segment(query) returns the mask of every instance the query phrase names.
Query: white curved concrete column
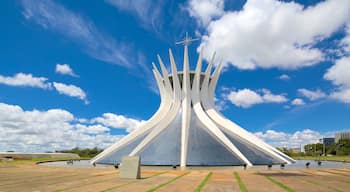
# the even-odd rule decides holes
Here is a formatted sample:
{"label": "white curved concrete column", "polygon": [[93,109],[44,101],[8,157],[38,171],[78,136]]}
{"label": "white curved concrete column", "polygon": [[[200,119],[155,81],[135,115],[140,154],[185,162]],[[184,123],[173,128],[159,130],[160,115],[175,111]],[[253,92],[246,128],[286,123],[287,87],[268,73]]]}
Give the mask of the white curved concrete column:
{"label": "white curved concrete column", "polygon": [[286,158],[279,153],[274,150],[272,150],[270,146],[242,128],[233,122],[227,119],[215,110],[214,101],[215,88],[217,83],[220,72],[222,68],[221,63],[216,69],[209,85],[210,74],[206,72],[205,78],[202,85],[201,95],[203,106],[206,112],[213,121],[224,129],[231,134],[238,136],[241,140],[254,146],[258,148],[268,154],[286,163],[291,163],[290,158]]}
{"label": "white curved concrete column", "polygon": [[[168,93],[173,95],[173,97],[171,106],[170,110],[166,113],[164,117],[158,124],[141,142],[128,156],[132,156],[140,153],[146,146],[150,144],[151,141],[169,126],[171,122],[175,119],[180,109],[181,105],[181,92],[180,83],[178,78],[178,74],[174,60],[171,62],[173,79],[173,89],[172,93]],[[167,81],[168,77],[163,74],[163,78],[165,82]],[[164,89],[167,91],[172,87],[168,87]],[[169,57],[173,59],[172,55]],[[165,87],[167,86],[166,84]]]}
{"label": "white curved concrete column", "polygon": [[190,71],[189,67],[188,52],[188,47],[189,46],[185,45],[184,52],[183,71],[182,92],[183,95],[182,100],[182,112],[181,133],[181,151],[180,164],[181,168],[186,166],[187,157],[188,137],[190,124],[191,116],[191,93],[190,76],[189,71]]}
{"label": "white curved concrete column", "polygon": [[192,95],[193,109],[198,118],[207,129],[210,134],[220,143],[228,149],[232,154],[232,155],[237,157],[241,160],[248,166],[252,166],[252,164],[237,148],[225,135],[216,125],[207,115],[204,111],[201,105],[200,98],[200,92],[199,88],[200,78],[200,72],[199,74],[197,70],[193,83],[192,90]]}
{"label": "white curved concrete column", "polygon": [[119,149],[135,140],[154,127],[161,121],[168,112],[170,110],[172,97],[173,94],[167,91],[163,82],[163,79],[155,65],[154,66],[153,72],[160,92],[161,102],[159,107],[155,114],[146,122],[129,134],[121,139],[120,141],[112,145],[106,149],[98,155],[91,160],[90,163],[92,164],[100,159],[104,157],[108,154]]}
{"label": "white curved concrete column", "polygon": [[[157,56],[158,60],[160,65],[163,76],[164,77],[168,77],[169,75],[167,70],[160,56],[158,54]],[[166,86],[165,87],[169,93],[172,92],[172,88],[169,78],[163,78],[164,81]]]}

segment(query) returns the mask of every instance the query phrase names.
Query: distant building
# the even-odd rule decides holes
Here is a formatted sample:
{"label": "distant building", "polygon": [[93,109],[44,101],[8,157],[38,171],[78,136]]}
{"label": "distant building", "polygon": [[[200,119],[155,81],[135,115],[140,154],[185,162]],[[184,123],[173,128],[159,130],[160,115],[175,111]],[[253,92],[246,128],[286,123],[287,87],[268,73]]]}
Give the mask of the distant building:
{"label": "distant building", "polygon": [[330,137],[328,138],[323,138],[323,144],[327,147],[335,143],[335,138],[334,137]]}
{"label": "distant building", "polygon": [[301,149],[301,147],[295,147],[297,148],[292,148],[288,149],[290,150],[290,152],[294,153],[298,153],[302,152]]}
{"label": "distant building", "polygon": [[335,136],[335,140],[336,144],[340,139],[350,139],[350,132],[338,132],[340,133],[336,133]]}

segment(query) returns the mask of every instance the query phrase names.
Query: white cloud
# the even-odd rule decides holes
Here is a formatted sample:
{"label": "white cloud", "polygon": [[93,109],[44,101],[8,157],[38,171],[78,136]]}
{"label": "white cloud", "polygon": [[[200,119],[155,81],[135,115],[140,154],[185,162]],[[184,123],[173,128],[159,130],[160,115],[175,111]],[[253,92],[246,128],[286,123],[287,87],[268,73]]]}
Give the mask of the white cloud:
{"label": "white cloud", "polygon": [[201,24],[206,25],[214,18],[212,17],[217,17],[223,15],[224,13],[224,0],[191,0],[189,1],[188,10],[190,16],[195,17],[200,23]]}
{"label": "white cloud", "polygon": [[264,133],[262,132],[258,132],[254,134],[261,139],[268,140],[286,140],[288,138],[288,134],[283,132],[279,132],[272,130],[268,130]]}
{"label": "white cloud", "polygon": [[131,132],[132,131],[139,127],[145,121],[142,121],[126,117],[122,115],[118,115],[111,113],[105,113],[101,116],[103,117],[97,117],[92,119],[91,122],[94,123],[100,123],[106,126],[118,129],[122,129],[120,128],[126,129],[127,132]]}
{"label": "white cloud", "polygon": [[330,97],[341,102],[348,103],[350,103],[350,57],[343,57],[336,61],[336,63],[330,68],[329,68],[324,76],[325,79],[332,81],[333,84],[337,86],[334,92],[330,93]]}
{"label": "white cloud", "polygon": [[[79,118],[76,118],[71,112],[61,109],[51,109],[42,111],[36,110],[23,110],[20,106],[0,103],[0,136],[1,140],[0,145],[0,151],[6,151],[10,150],[19,151],[34,151],[38,152],[59,150],[66,149],[70,149],[75,147],[88,148],[98,147],[101,148],[105,148],[116,142],[125,135],[110,135],[110,129],[113,128],[97,123],[91,124],[89,119],[86,123],[78,122]],[[129,122],[135,119],[128,118]],[[126,125],[128,123],[122,122]],[[128,127],[124,127],[125,130]]]}
{"label": "white cloud", "polygon": [[123,11],[127,11],[131,13],[135,16],[140,20],[143,27],[156,30],[161,26],[162,19],[161,14],[162,11],[164,11],[162,5],[165,2],[159,0],[155,1],[143,0],[127,0],[129,1],[121,0],[107,0],[105,1],[118,9]]}
{"label": "white cloud", "polygon": [[259,95],[255,92],[249,89],[243,89],[241,90],[235,91],[231,91],[227,97],[227,99],[233,103],[235,105],[239,107],[248,108],[253,105],[261,103],[263,103],[263,100],[260,95]]}
{"label": "white cloud", "polygon": [[132,62],[129,62],[128,57],[131,51],[127,45],[122,43],[117,43],[114,38],[99,31],[93,23],[87,19],[69,10],[65,7],[57,2],[49,0],[45,1],[39,0],[38,1],[22,0],[23,14],[26,19],[33,21],[41,26],[45,29],[51,30],[60,34],[71,40],[75,43],[83,47],[90,56],[99,60],[128,67],[132,67]]}
{"label": "white cloud", "polygon": [[325,79],[332,81],[332,83],[338,86],[341,86],[350,87],[350,57],[344,57],[336,61],[336,63],[330,68],[329,68],[324,76]]}
{"label": "white cloud", "polygon": [[75,77],[78,77],[78,75],[76,75],[68,64],[56,64],[55,72],[59,74],[68,75]]}
{"label": "white cloud", "polygon": [[319,89],[318,89],[314,91],[303,88],[302,89],[298,89],[299,94],[300,94],[305,97],[311,100],[315,100],[326,97],[326,94]]}
{"label": "white cloud", "polygon": [[87,104],[89,103],[86,97],[86,94],[81,88],[74,85],[68,85],[61,83],[53,82],[53,85],[57,91],[61,94],[68,95],[66,96],[74,97],[78,98],[82,100]]}
{"label": "white cloud", "polygon": [[345,103],[350,103],[350,88],[341,88],[331,93],[330,96],[331,98],[339,101]]}
{"label": "white cloud", "polygon": [[273,94],[268,90],[263,88],[260,92],[262,93],[258,93],[247,88],[236,91],[230,91],[230,93],[225,98],[238,107],[247,108],[251,107],[252,105],[264,103],[282,103],[288,101],[288,99],[283,95],[277,95]]}
{"label": "white cloud", "polygon": [[51,84],[47,82],[47,78],[43,77],[33,77],[32,74],[16,73],[13,77],[5,76],[0,75],[0,84],[3,84],[11,86],[31,87],[41,88],[43,89],[47,89],[51,88]]}
{"label": "white cloud", "polygon": [[200,47],[204,47],[204,56],[208,61],[215,50],[218,54],[218,57],[223,58],[224,63],[233,65],[241,69],[270,68],[275,67],[285,69],[295,69],[316,64],[325,59],[324,53],[316,45],[340,29],[342,29],[350,16],[350,1],[346,0],[331,0],[323,1],[313,6],[306,7],[294,2],[285,2],[274,0],[248,0],[241,11],[228,11],[220,18],[216,20],[212,20],[205,30],[207,34],[202,37],[202,42]]}
{"label": "white cloud", "polygon": [[343,49],[342,51],[349,54],[350,52],[350,22],[348,22],[348,23],[345,30],[346,32],[346,36],[341,40],[339,44],[342,48]]}
{"label": "white cloud", "polygon": [[278,95],[272,94],[269,90],[265,89],[262,89],[262,93],[263,93],[262,97],[264,101],[264,102],[269,103],[283,103],[288,101],[288,99],[283,95]]}
{"label": "white cloud", "polygon": [[268,143],[276,147],[300,147],[300,145],[304,146],[306,144],[312,143],[319,142],[319,139],[323,137],[322,136],[319,132],[308,129],[304,129],[306,130],[298,131],[291,133],[280,132],[273,130],[268,130],[264,133],[265,132],[259,132],[255,133],[256,136]]}
{"label": "white cloud", "polygon": [[101,134],[107,132],[111,131],[110,130],[110,129],[102,125],[91,125],[87,126],[87,125],[86,125],[79,124],[75,125],[75,128],[80,132],[90,134]]}
{"label": "white cloud", "polygon": [[300,105],[304,105],[305,103],[302,99],[298,98],[297,98],[293,100],[292,100],[291,104],[294,105],[298,105],[296,106]]}
{"label": "white cloud", "polygon": [[74,85],[67,85],[62,83],[54,82],[53,83],[49,82],[47,78],[43,77],[35,77],[31,74],[18,73],[13,76],[4,76],[0,75],[0,84],[4,84],[9,86],[28,87],[34,87],[44,89],[48,89],[52,90],[52,86],[53,87],[61,94],[67,95],[71,97],[75,97],[80,99],[84,101],[87,105],[89,103],[87,99],[86,94],[82,89]]}
{"label": "white cloud", "polygon": [[284,74],[283,74],[279,76],[279,79],[284,80],[289,80],[290,78],[288,75]]}

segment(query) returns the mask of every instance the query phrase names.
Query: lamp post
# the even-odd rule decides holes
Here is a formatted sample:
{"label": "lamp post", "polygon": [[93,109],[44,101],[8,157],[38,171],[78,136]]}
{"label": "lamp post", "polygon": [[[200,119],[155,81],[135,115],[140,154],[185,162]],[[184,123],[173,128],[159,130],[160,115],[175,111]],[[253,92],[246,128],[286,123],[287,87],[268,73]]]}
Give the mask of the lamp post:
{"label": "lamp post", "polygon": [[326,156],[326,152],[325,143],[325,139],[323,138],[319,140],[321,141],[319,142],[322,142],[323,146],[323,156]]}
{"label": "lamp post", "polygon": [[338,152],[339,148],[343,146],[345,144],[338,144],[335,150],[336,151],[336,155],[338,155]]}
{"label": "lamp post", "polygon": [[316,160],[316,150],[317,152],[316,148],[317,146],[315,142],[314,145],[314,155]]}

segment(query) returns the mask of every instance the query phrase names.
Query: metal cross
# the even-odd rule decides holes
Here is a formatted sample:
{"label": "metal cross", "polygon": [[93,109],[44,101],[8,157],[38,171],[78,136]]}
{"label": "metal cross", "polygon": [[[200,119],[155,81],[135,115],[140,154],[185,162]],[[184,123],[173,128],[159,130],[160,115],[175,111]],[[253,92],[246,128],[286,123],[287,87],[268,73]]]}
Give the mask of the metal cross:
{"label": "metal cross", "polygon": [[199,38],[196,38],[192,39],[192,38],[188,36],[188,32],[186,32],[186,36],[184,40],[182,41],[176,42],[175,44],[177,45],[182,44],[186,46],[188,46],[191,42],[199,40]]}

